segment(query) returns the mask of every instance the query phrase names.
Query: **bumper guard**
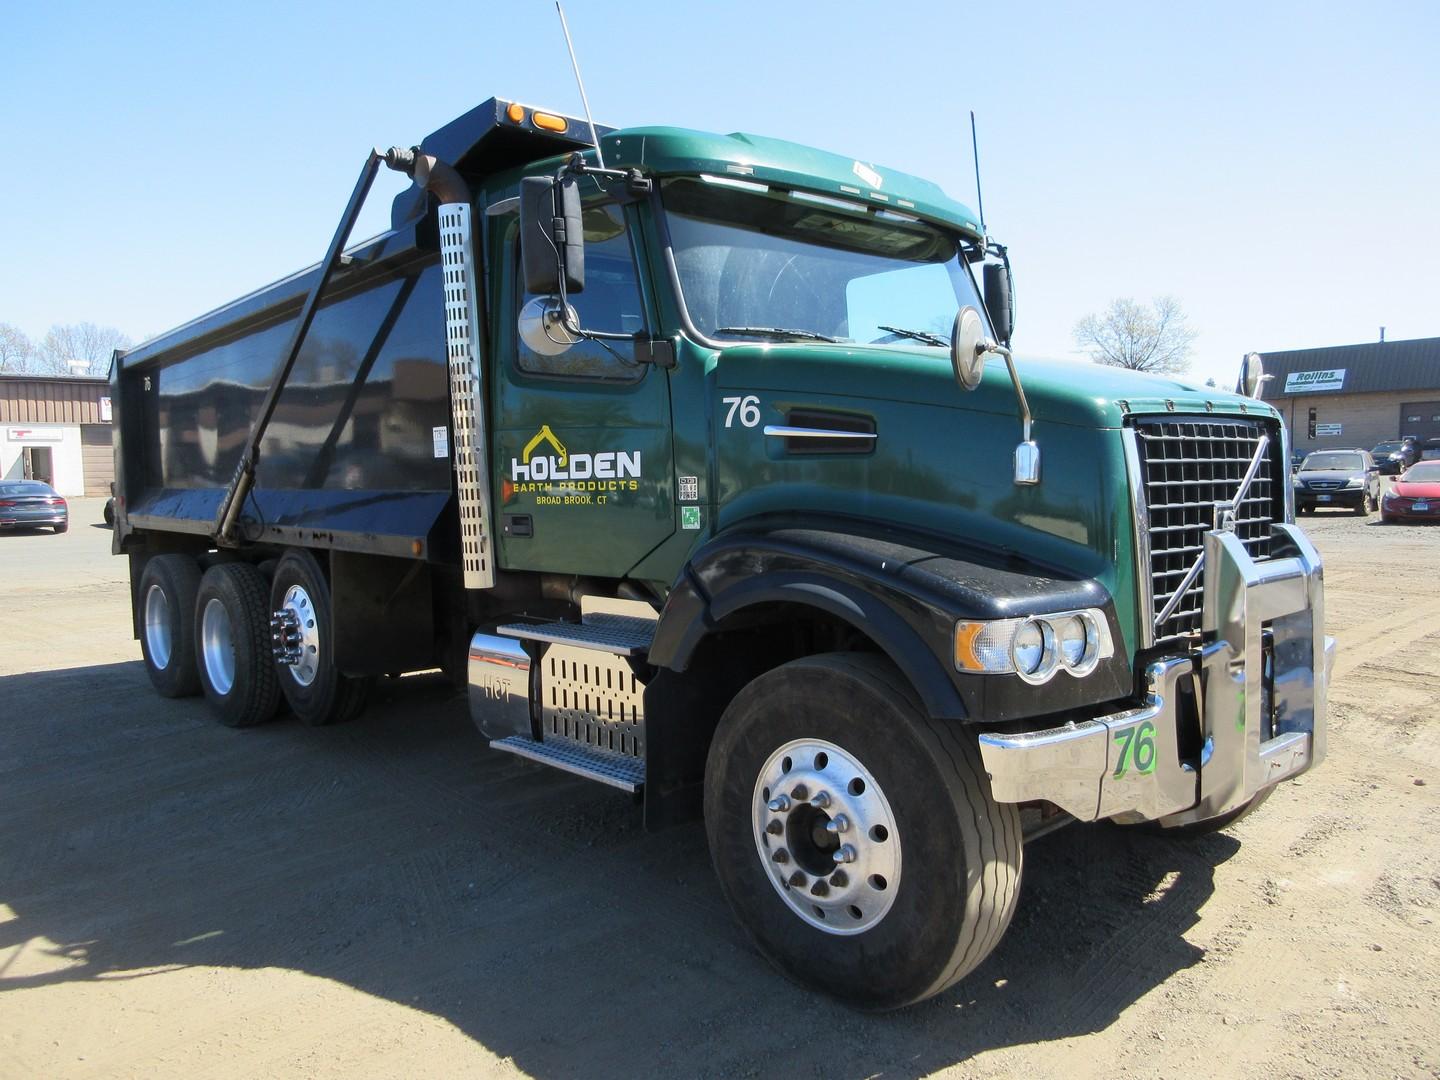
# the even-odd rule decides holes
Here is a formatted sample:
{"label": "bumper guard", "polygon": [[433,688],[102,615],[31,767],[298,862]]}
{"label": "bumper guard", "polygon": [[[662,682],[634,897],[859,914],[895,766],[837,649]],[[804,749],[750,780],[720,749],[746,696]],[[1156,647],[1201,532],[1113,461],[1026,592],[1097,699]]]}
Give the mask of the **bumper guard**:
{"label": "bumper guard", "polygon": [[[1313,767],[1325,757],[1326,694],[1336,642],[1323,634],[1323,571],[1320,557],[1305,535],[1292,524],[1273,525],[1276,557],[1256,563],[1233,533],[1216,530],[1206,534],[1201,648],[1151,662],[1144,673],[1144,704],[1089,721],[1031,733],[980,735],[980,747],[996,801],[1012,803],[1046,800],[1081,820],[1157,821],[1178,826],[1217,817],[1243,805],[1261,790]],[[1199,714],[1204,742],[1198,762],[1180,760],[1180,699],[1191,688],[1198,698],[1188,716]],[[1262,631],[1267,625],[1273,635],[1273,734],[1262,741],[1263,658]]]}

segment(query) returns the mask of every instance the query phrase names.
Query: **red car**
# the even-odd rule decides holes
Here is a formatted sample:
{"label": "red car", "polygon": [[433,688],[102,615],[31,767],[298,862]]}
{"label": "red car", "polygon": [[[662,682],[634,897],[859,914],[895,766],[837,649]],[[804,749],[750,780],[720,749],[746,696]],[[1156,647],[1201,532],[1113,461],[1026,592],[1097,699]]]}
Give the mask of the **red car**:
{"label": "red car", "polygon": [[1382,499],[1381,516],[1383,522],[1440,520],[1440,460],[1425,460],[1415,464],[1399,477]]}

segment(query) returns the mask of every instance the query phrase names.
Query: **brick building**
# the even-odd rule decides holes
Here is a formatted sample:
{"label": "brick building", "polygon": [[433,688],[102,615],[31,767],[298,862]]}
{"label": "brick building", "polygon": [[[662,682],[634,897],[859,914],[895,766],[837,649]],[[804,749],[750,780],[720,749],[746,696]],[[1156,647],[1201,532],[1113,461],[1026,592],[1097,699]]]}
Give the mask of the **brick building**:
{"label": "brick building", "polygon": [[1421,439],[1440,438],[1440,337],[1264,353],[1265,372],[1272,377],[1263,386],[1262,397],[1282,412],[1297,451],[1337,447],[1371,447],[1382,441],[1413,434]]}
{"label": "brick building", "polygon": [[43,479],[67,497],[108,495],[114,474],[109,383],[103,379],[0,374],[0,479]]}

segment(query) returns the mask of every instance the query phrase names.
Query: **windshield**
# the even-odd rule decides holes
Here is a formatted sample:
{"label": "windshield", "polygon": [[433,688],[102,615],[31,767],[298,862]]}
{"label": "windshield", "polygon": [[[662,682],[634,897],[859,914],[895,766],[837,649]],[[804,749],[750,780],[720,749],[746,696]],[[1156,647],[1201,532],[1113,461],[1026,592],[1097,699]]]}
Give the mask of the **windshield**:
{"label": "windshield", "polygon": [[1407,482],[1424,483],[1433,483],[1440,482],[1440,460],[1414,464],[1405,474],[1402,479]]}
{"label": "windshield", "polygon": [[1372,454],[1378,454],[1395,452],[1400,450],[1403,445],[1399,442],[1387,442],[1376,445],[1372,450]]}
{"label": "windshield", "polygon": [[1363,470],[1364,466],[1363,460],[1358,453],[1323,452],[1312,454],[1306,458],[1301,467],[1301,471],[1339,470],[1344,471],[1354,471]]}
{"label": "windshield", "polygon": [[904,214],[829,197],[779,190],[748,182],[684,179],[665,182],[662,193],[681,289],[692,322],[704,337],[719,339],[822,341],[948,346],[955,315],[966,303],[984,310],[960,253],[958,238]]}

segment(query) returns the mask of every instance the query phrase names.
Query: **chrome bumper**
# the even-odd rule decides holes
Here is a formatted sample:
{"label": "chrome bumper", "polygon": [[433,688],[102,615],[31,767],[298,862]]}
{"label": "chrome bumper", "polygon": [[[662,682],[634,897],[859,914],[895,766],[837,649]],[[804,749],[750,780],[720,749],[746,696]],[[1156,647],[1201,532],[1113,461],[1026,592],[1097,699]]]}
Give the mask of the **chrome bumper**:
{"label": "chrome bumper", "polygon": [[[1305,535],[1291,524],[1274,525],[1276,557],[1256,563],[1233,533],[1213,531],[1206,535],[1202,623],[1205,643],[1195,651],[1153,662],[1146,668],[1144,705],[1091,720],[1027,734],[981,734],[980,747],[996,800],[1012,804],[1045,799],[1079,819],[1157,820],[1169,826],[1209,819],[1241,806],[1261,790],[1313,767],[1325,757],[1326,692],[1335,651],[1335,639],[1323,635],[1323,573],[1320,557]],[[1180,697],[1189,690],[1199,698],[1185,713],[1200,720],[1205,744],[1198,761],[1181,762],[1179,751]],[[1262,742],[1262,631],[1267,624],[1273,635],[1273,735]]]}

